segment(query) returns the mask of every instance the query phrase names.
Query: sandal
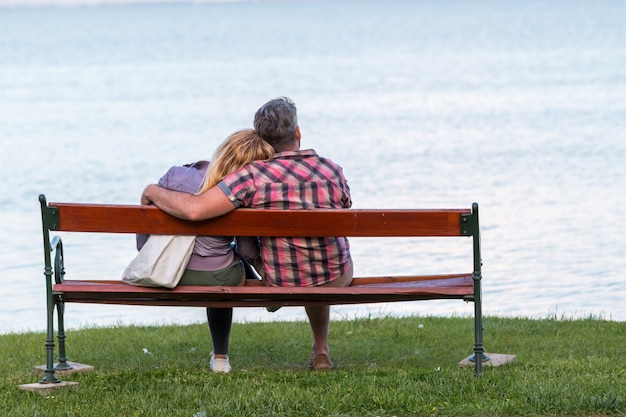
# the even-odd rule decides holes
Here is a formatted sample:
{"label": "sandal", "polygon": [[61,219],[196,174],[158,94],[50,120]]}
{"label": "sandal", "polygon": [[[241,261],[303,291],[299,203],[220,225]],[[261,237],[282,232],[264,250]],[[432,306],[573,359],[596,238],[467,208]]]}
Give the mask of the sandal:
{"label": "sandal", "polygon": [[332,369],[333,365],[329,355],[321,353],[316,355],[312,357],[308,365],[308,368],[317,371],[324,370],[328,370]]}

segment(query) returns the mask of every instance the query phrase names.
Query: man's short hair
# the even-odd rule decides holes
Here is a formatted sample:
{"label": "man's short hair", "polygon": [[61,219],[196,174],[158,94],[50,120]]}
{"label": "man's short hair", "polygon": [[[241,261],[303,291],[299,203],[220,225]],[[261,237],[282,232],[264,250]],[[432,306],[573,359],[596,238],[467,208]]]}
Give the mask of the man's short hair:
{"label": "man's short hair", "polygon": [[254,121],[254,127],[258,134],[278,152],[284,150],[292,145],[296,140],[296,130],[298,126],[297,111],[295,104],[289,97],[279,97],[268,102],[259,108],[255,114]]}

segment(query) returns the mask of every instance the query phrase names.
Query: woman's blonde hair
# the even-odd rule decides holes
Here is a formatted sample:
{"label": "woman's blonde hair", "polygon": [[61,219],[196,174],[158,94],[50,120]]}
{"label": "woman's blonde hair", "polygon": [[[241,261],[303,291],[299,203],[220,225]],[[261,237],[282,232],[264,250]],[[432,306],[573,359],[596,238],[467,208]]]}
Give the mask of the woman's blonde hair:
{"label": "woman's blonde hair", "polygon": [[258,160],[267,160],[272,158],[275,152],[272,146],[261,138],[254,129],[243,129],[232,134],[225,139],[216,150],[210,162],[203,184],[198,193],[202,193],[216,185],[226,176],[252,162]]}

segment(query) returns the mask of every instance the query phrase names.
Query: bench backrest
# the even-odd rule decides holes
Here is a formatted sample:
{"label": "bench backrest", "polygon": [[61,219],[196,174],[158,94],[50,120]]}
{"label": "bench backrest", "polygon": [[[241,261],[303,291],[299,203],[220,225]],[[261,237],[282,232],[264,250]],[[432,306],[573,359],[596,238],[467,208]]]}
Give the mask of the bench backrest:
{"label": "bench backrest", "polygon": [[335,236],[358,237],[412,237],[467,236],[473,238],[474,254],[474,272],[480,274],[480,246],[478,206],[475,202],[470,209],[342,209],[284,210],[238,209],[224,216],[203,221],[189,221],[176,218],[153,206],[61,203],[47,203],[44,195],[40,195],[44,237],[44,245],[49,245],[49,231],[121,233],[169,234],[241,236],[328,237]]}
{"label": "bench backrest", "polygon": [[153,206],[58,203],[47,204],[44,195],[40,196],[44,229],[51,231],[121,233],[213,235],[316,237],[341,236],[353,237],[460,236],[478,236],[477,204],[471,209],[339,209],[291,210],[239,209],[221,217],[202,221],[189,221],[176,218]]}

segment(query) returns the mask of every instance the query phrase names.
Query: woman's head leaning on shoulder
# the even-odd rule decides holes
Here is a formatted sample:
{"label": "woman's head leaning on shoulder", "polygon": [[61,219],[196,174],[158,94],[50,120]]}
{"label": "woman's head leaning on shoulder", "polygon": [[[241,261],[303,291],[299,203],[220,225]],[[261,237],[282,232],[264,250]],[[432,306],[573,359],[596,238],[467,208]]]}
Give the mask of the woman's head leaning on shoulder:
{"label": "woman's head leaning on shoulder", "polygon": [[212,158],[203,184],[199,192],[202,193],[216,185],[225,177],[235,171],[254,161],[271,159],[274,155],[274,148],[260,137],[254,129],[244,129],[235,132],[226,138],[219,146],[216,150]]}

